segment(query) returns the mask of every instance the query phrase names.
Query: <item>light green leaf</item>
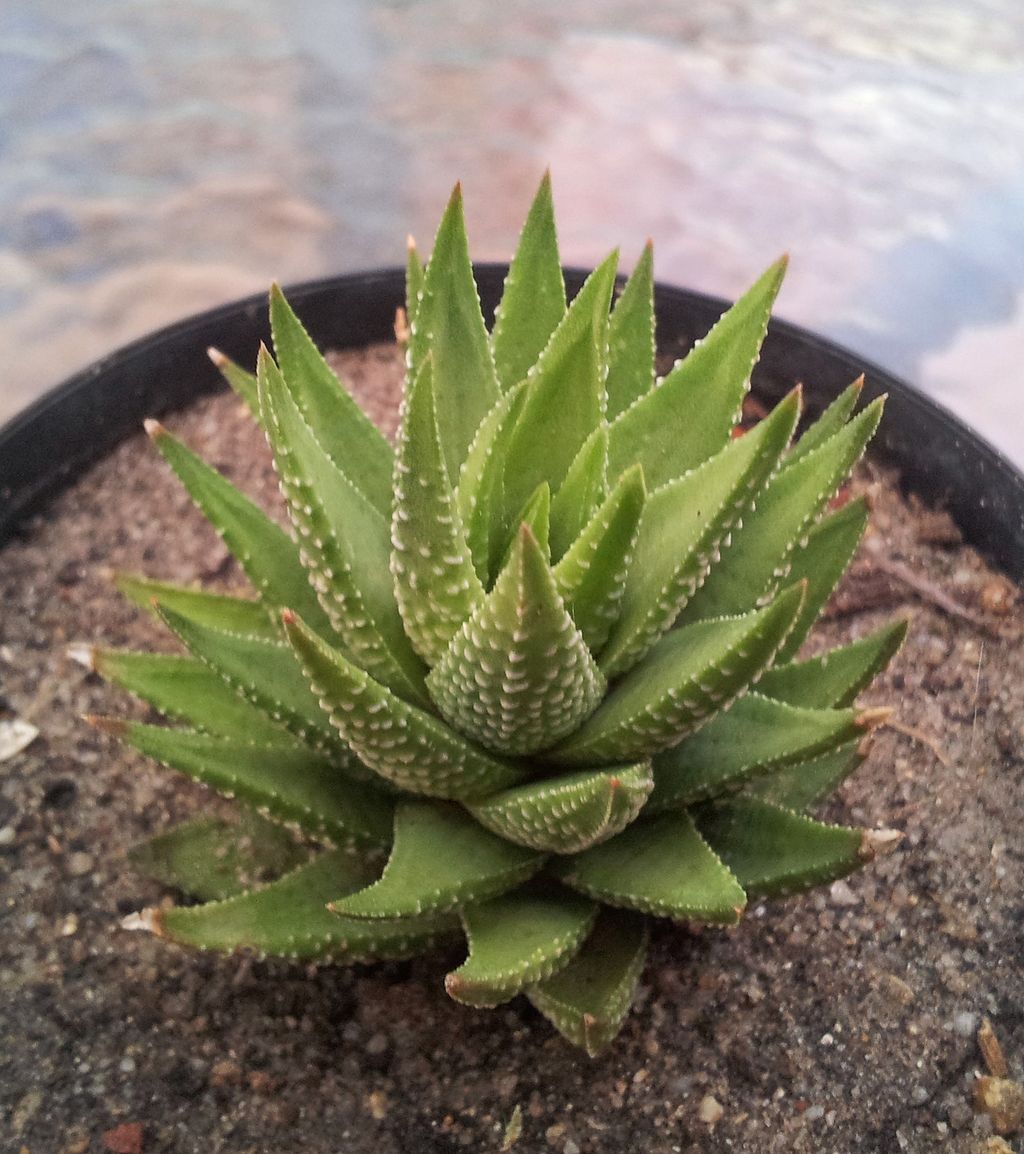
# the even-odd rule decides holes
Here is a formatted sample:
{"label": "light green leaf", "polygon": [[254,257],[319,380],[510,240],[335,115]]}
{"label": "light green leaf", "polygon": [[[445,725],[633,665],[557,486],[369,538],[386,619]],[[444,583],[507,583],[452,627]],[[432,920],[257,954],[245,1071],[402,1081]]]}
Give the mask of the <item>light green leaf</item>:
{"label": "light green leaf", "polygon": [[261,956],[277,956],[305,960],[348,962],[401,958],[422,954],[453,935],[458,923],[454,914],[371,922],[341,917],[328,911],[326,903],[365,884],[367,869],[350,855],[340,852],[328,852],[266,887],[220,902],[148,912],[156,933],[184,945],[227,952],[246,951]]}
{"label": "light green leaf", "polygon": [[632,464],[642,462],[649,487],[656,488],[694,468],[722,449],[738,416],[766,330],[771,308],[785,272],[785,258],[772,265],[743,297],[726,312],[706,337],[657,385],[616,418],[610,428],[609,475],[613,480]]}
{"label": "light green leaf", "polygon": [[864,382],[862,375],[844,390],[805,431],[787,455],[786,467],[790,466],[837,433],[849,420],[859,400]]}
{"label": "light green leaf", "polygon": [[601,667],[609,677],[620,675],[634,666],[669,628],[706,577],[724,542],[758,495],[788,443],[799,414],[800,393],[794,390],[755,430],[729,444],[708,462],[648,496],[623,596],[621,612],[606,649],[601,653]]}
{"label": "light green leaf", "polygon": [[772,896],[797,892],[842,877],[863,865],[872,855],[871,844],[862,830],[824,824],[757,799],[739,797],[707,804],[697,811],[696,820],[703,835],[752,896]]}
{"label": "light green leaf", "polygon": [[207,350],[209,358],[236,394],[245,404],[257,422],[260,417],[259,411],[256,375],[244,369],[218,349],[212,347]]}
{"label": "light green leaf", "polygon": [[358,757],[381,777],[410,792],[438,797],[475,798],[521,782],[525,768],[498,760],[460,736],[438,718],[404,702],[324,642],[300,620],[285,615],[286,633],[322,706],[341,735]]}
{"label": "light green leaf", "polygon": [[555,581],[572,618],[592,653],[599,655],[619,615],[621,598],[626,584],[646,498],[642,468],[638,465],[624,473],[611,493],[554,569]]}
{"label": "light green leaf", "polygon": [[657,758],[654,764],[655,790],[650,803],[651,811],[686,804],[735,789],[754,775],[818,755],[864,735],[853,710],[805,709],[775,701],[751,692],[733,704],[729,711],[716,715],[706,726]]}
{"label": "light green leaf", "polygon": [[831,794],[865,759],[862,740],[858,739],[811,759],[786,766],[750,781],[743,789],[743,793],[794,811],[804,811]]}
{"label": "light green leaf", "polygon": [[542,867],[545,856],[512,844],[488,832],[458,807],[434,803],[402,802],[395,811],[393,850],[381,878],[365,889],[332,903],[332,909],[357,918],[406,917],[485,901],[519,886]]}
{"label": "light green leaf", "polygon": [[586,440],[569,468],[565,478],[552,500],[551,509],[551,555],[557,562],[586,527],[607,493],[606,479],[608,434],[606,425],[602,424]]}
{"label": "light green leaf", "polygon": [[769,607],[745,615],[703,623],[666,634],[645,660],[614,686],[604,701],[579,730],[550,753],[550,759],[560,764],[592,766],[648,757],[674,745],[734,699],[771,660],[798,612],[802,596],[801,585],[783,592]]}
{"label": "light green leaf", "polygon": [[410,234],[407,238],[406,288],[406,313],[407,321],[411,325],[416,321],[420,300],[424,288],[425,270],[413,237]]}
{"label": "light green leaf", "polygon": [[220,535],[266,603],[278,607],[293,606],[319,631],[330,633],[330,624],[310,586],[296,546],[286,533],[223,477],[168,433],[157,421],[147,421],[146,429],[157,448],[174,470],[196,504]]}
{"label": "light green leaf", "polygon": [[521,527],[511,557],[492,590],[457,634],[427,680],[428,688],[443,716],[460,732],[498,753],[526,755],[551,745],[574,729],[598,704],[607,686],[557,591],[551,570],[528,526]]}
{"label": "light green leaf", "polygon": [[565,289],[558,249],[549,173],[545,173],[527,218],[505,282],[501,304],[496,311],[492,342],[498,379],[502,389],[507,390],[520,382],[538,358],[566,311]]}
{"label": "light green leaf", "polygon": [[[550,561],[550,516],[551,500],[550,489],[546,482],[542,482],[523,506],[517,518],[518,526],[527,525],[546,563]],[[517,547],[518,535],[514,535],[510,541],[500,567],[499,572],[507,567]]]}
{"label": "light green leaf", "polygon": [[199,660],[179,655],[97,649],[92,652],[92,668],[106,679],[116,683],[147,702],[166,716],[206,732],[255,740],[283,740],[286,731],[260,710],[237,694],[218,673]]}
{"label": "light green leaf", "polygon": [[419,655],[430,665],[435,664],[459,628],[485,596],[471,558],[464,529],[442,455],[435,414],[431,361],[426,361],[404,400],[398,439],[391,538],[390,568],[394,583],[395,596],[408,637]]}
{"label": "light green leaf", "polygon": [[880,419],[883,402],[881,398],[865,409],[837,434],[773,478],[758,499],[756,509],[745,516],[742,528],[733,532],[731,545],[722,563],[716,567],[682,613],[681,621],[693,621],[735,612],[770,595],[787,574],[796,545],[863,452]]}
{"label": "light green leaf", "polygon": [[482,1008],[493,1007],[508,1001],[528,985],[545,980],[569,962],[593,927],[599,909],[594,903],[566,890],[543,894],[511,893],[465,909],[462,914],[470,955],[460,967],[446,976],[445,989],[455,1001]]}
{"label": "light green leaf", "polygon": [[250,742],[184,730],[102,718],[92,720],[101,728],[163,764],[179,770],[225,795],[241,799],[275,820],[294,824],[310,835],[325,837],[339,846],[355,842],[386,846],[390,839],[391,803],[387,796],[365,784],[353,781],[322,756],[289,742]]}
{"label": "light green leaf", "polygon": [[444,455],[450,480],[454,484],[479,425],[500,397],[496,372],[469,256],[461,190],[457,184],[442,219],[427,268],[409,346],[410,376],[414,379],[430,354],[433,362],[435,406]]}
{"label": "light green leaf", "polygon": [[280,634],[276,621],[266,606],[259,602],[171,584],[131,575],[120,574],[115,577],[116,588],[141,608],[158,618],[157,606],[164,607],[180,613],[199,624],[226,631],[268,639],[278,638]]}
{"label": "light green leaf", "polygon": [[526,991],[531,1002],[570,1042],[585,1049],[589,1056],[596,1057],[613,1041],[630,1009],[645,961],[648,939],[647,918],[623,911],[603,909],[593,932],[567,966],[554,976]]}
{"label": "light green leaf", "polygon": [[651,390],[655,383],[655,331],[653,265],[653,244],[648,241],[638,262],[616,303],[611,316],[609,334],[609,367],[607,383],[608,402],[607,417],[612,420]]}
{"label": "light green leaf", "polygon": [[319,443],[331,462],[384,518],[390,517],[393,458],[391,447],[331,369],[275,284],[270,291],[270,318],[276,357],[292,401],[306,423],[317,432]]}
{"label": "light green leaf", "polygon": [[778,700],[814,708],[849,705],[864,688],[885,668],[901,646],[906,635],[908,622],[904,620],[892,623],[863,638],[810,659],[776,666],[765,673],[759,684],[759,691]]}
{"label": "light green leaf", "polygon": [[333,463],[291,397],[282,376],[263,347],[257,365],[261,408],[276,467],[299,540],[301,557],[332,626],[352,660],[405,699],[425,704],[427,700],[424,682],[425,669],[404,631],[389,570],[391,542],[388,522]]}
{"label": "light green leaf", "polygon": [[232,822],[215,818],[201,818],[178,825],[173,829],[132,847],[128,854],[129,863],[137,872],[205,901],[225,899],[290,871],[308,859],[309,849],[298,844],[290,832],[250,811],[243,811],[238,821]]}
{"label": "light green leaf", "polygon": [[542,780],[497,793],[480,802],[467,804],[467,808],[482,825],[510,841],[544,851],[560,854],[577,853],[617,835],[639,815],[653,787],[650,762],[575,773]]}
{"label": "light green leaf", "polygon": [[549,868],[562,882],[608,905],[629,908],[658,916],[727,924],[736,923],[747,901],[744,892],[736,878],[702,839],[687,812],[671,812],[631,824],[621,835],[573,857],[556,859]]}

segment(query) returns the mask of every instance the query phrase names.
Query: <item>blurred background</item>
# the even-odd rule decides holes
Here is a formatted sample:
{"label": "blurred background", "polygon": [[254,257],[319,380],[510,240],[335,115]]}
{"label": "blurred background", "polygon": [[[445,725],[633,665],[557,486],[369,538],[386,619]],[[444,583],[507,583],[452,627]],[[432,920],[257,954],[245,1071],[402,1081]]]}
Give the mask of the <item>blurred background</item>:
{"label": "blurred background", "polygon": [[937,0],[925,6],[887,0],[851,5],[842,0],[654,0],[641,6],[628,0],[504,0],[88,0],[5,0],[0,15],[0,422],[85,363],[156,327],[268,285],[404,261],[404,237],[411,230],[426,250],[453,181],[463,180],[475,257],[507,260],[540,174],[551,165],[565,262],[591,264],[618,243],[628,266],[653,236],[658,279],[734,298],[783,250],[793,258],[777,314],[830,336],[924,388],[1024,465],[1024,13],[1018,0]]}

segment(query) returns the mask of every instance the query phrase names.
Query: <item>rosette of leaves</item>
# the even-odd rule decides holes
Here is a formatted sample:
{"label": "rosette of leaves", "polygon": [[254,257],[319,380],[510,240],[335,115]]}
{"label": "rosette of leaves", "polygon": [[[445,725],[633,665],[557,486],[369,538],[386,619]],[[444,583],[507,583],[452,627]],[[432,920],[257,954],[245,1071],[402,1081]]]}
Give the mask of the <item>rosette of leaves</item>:
{"label": "rosette of leaves", "polygon": [[864,758],[866,734],[885,712],[858,710],[853,701],[900,645],[902,623],[807,660],[797,652],[854,552],[868,516],[862,500],[830,504],[878,424],[881,401],[856,412],[860,383],[854,383],[796,440],[802,402],[796,389],[751,429],[736,426],[785,263],[775,263],[684,359],[656,378],[651,248],[619,292],[613,253],[567,302],[546,178],[528,216],[492,328],[485,324],[469,257],[460,191],[453,193],[426,265],[410,244],[405,324],[407,372],[397,443],[390,445],[335,376],[276,286],[269,297],[274,353],[261,348],[255,375],[213,354],[266,433],[294,532],[290,535],[158,423],[146,423],[156,445],[250,578],[253,593],[236,598],[139,578],[121,578],[123,592],[158,615],[185,647],[182,656],[96,649],[94,667],[165,714],[171,725],[95,719],[139,750],[238,800],[245,817],[236,824],[208,818],[179,827],[135,851],[135,864],[204,902],[147,912],[132,921],[186,946],[337,962],[408,956],[463,939],[466,957],[444,980],[454,1000],[486,1008],[524,994],[571,1041],[596,1054],[619,1032],[643,966],[651,918],[732,925],[751,899],[827,883],[859,867],[895,835],[822,823],[807,814]]}

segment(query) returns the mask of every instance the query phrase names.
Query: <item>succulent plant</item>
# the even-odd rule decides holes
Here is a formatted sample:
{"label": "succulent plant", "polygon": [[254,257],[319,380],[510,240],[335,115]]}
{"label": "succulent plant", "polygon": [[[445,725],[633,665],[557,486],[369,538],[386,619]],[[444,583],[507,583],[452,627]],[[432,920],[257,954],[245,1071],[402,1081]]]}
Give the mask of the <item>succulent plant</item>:
{"label": "succulent plant", "polygon": [[212,355],[266,432],[295,539],[155,421],[146,424],[155,444],[248,575],[256,596],[229,596],[123,576],[121,590],[158,615],[184,645],[187,656],[95,649],[94,667],[165,714],[171,725],[93,718],[140,751],[243,803],[240,822],[200,818],[136,849],[135,864],[204,903],[151,910],[129,920],[186,946],[333,962],[404,957],[465,939],[468,956],[444,980],[455,1001],[490,1008],[523,993],[568,1039],[595,1054],[617,1035],[641,975],[652,917],[730,926],[753,896],[788,894],[848,874],[894,840],[895,834],[825,824],[807,815],[865,756],[865,737],[887,711],[857,709],[852,702],[901,644],[902,622],[807,660],[797,652],[855,550],[867,518],[864,501],[831,502],[878,424],[880,400],[854,415],[861,384],[856,381],[795,441],[802,400],[797,388],[750,429],[736,425],[786,262],[775,263],[684,359],[656,379],[651,246],[616,296],[616,253],[601,263],[567,306],[547,178],[530,210],[491,331],[486,327],[469,258],[460,190],[454,191],[426,265],[410,243],[406,308],[406,387],[393,448],[335,376],[276,286],[269,296],[274,355],[261,347],[254,376],[216,352]]}

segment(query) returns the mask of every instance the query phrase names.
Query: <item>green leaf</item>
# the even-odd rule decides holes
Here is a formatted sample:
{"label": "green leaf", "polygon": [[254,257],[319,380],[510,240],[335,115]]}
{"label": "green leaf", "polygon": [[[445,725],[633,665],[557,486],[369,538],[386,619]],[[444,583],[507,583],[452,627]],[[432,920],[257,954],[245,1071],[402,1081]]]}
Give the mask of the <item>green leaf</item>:
{"label": "green leaf", "polygon": [[788,765],[748,782],[743,793],[794,811],[804,811],[831,794],[864,760],[863,741],[858,739],[811,759]]}
{"label": "green leaf", "polygon": [[818,755],[864,735],[853,710],[802,709],[763,697],[758,693],[750,693],[734,703],[729,711],[716,715],[706,726],[657,758],[654,765],[655,789],[649,805],[652,811],[711,797],[738,787],[754,775]]}
{"label": "green leaf", "polygon": [[545,173],[529,213],[505,282],[501,304],[495,314],[492,342],[499,383],[505,391],[523,380],[540,355],[566,311],[565,289],[558,249],[549,173]]}
{"label": "green leaf", "polygon": [[497,760],[456,733],[436,717],[400,700],[317,636],[302,621],[286,615],[286,633],[325,712],[351,748],[363,762],[383,778],[410,792],[438,797],[473,798],[516,784],[524,778],[524,767]]}
{"label": "green leaf", "polygon": [[493,1007],[510,1000],[526,986],[545,980],[569,962],[593,927],[598,911],[594,903],[568,891],[561,890],[548,894],[511,893],[465,909],[462,916],[469,949],[468,959],[445,977],[445,989],[458,1002],[482,1008]]}
{"label": "green leaf", "polygon": [[807,636],[852,559],[867,524],[868,512],[863,498],[848,503],[813,526],[806,539],[791,555],[788,581],[805,580],[807,584],[807,595],[795,625],[775,660],[782,663],[794,656]]}
{"label": "green leaf", "polygon": [[635,665],[668,629],[705,578],[727,537],[745,514],[782,455],[799,416],[800,393],[795,389],[758,427],[740,439],[730,442],[719,454],[695,470],[649,494],[623,596],[621,613],[600,664],[608,677],[620,675]]}
{"label": "green leaf", "polygon": [[419,305],[424,288],[425,271],[413,237],[410,234],[407,238],[406,288],[406,311],[407,321],[411,325],[416,321]]}
{"label": "green leaf", "polygon": [[772,659],[799,609],[803,588],[797,585],[781,594],[769,607],[742,616],[706,622],[670,633],[659,642],[642,664],[636,667],[619,682],[581,728],[549,754],[555,763],[595,765],[648,757],[675,744],[724,707],[751,682]]}
{"label": "green leaf", "polygon": [[787,455],[786,467],[790,466],[837,433],[849,420],[859,400],[864,382],[862,375],[844,390],[805,431]]}
{"label": "green leaf", "polygon": [[211,523],[242,567],[264,601],[275,607],[293,606],[317,629],[330,633],[330,624],[310,586],[296,546],[286,533],[223,477],[188,449],[157,422],[147,421],[146,429],[157,448],[181,480],[196,505]]}
{"label": "green leaf", "polygon": [[452,935],[458,924],[454,914],[371,922],[340,917],[328,911],[326,903],[366,883],[366,868],[344,852],[328,852],[266,887],[222,901],[199,906],[147,911],[154,930],[162,936],[185,945],[228,952],[247,951],[262,956],[279,956],[305,960],[348,962],[401,958],[422,954]]}
{"label": "green leaf", "polygon": [[390,563],[396,598],[406,632],[417,653],[430,665],[435,664],[459,628],[483,599],[484,593],[472,561],[464,529],[442,455],[435,415],[431,364],[428,360],[411,386],[403,405],[398,441],[391,537],[392,549]]}
{"label": "green leaf", "polygon": [[796,545],[863,452],[880,419],[883,402],[881,398],[866,408],[837,434],[792,465],[779,471],[758,498],[756,509],[746,516],[741,528],[733,532],[731,545],[722,564],[715,567],[683,612],[681,620],[692,621],[736,612],[770,595],[787,574]]}
{"label": "green leaf", "polygon": [[175,768],[229,797],[238,797],[275,820],[292,823],[312,836],[322,836],[341,846],[354,842],[384,845],[390,840],[391,802],[383,793],[351,779],[320,755],[285,740],[279,743],[251,742],[178,729],[100,718],[94,723],[160,763]]}
{"label": "green leaf", "polygon": [[610,421],[650,391],[655,385],[655,331],[653,265],[653,244],[648,241],[638,262],[615,305],[611,316],[609,334],[609,367],[607,383],[608,403],[607,416]]}
{"label": "green leaf", "polygon": [[871,845],[862,830],[824,824],[757,799],[739,797],[707,804],[697,811],[696,818],[702,834],[751,896],[772,896],[793,893],[840,878],[861,866],[872,856]]}
{"label": "green leaf", "polygon": [[620,835],[574,857],[557,859],[549,868],[564,883],[608,905],[633,909],[658,916],[727,924],[737,922],[747,900],[737,879],[700,837],[688,812],[668,812],[648,820],[635,822]]}
{"label": "green leaf", "polygon": [[434,803],[402,802],[395,811],[393,850],[380,879],[361,891],[332,903],[332,909],[347,915],[362,918],[406,917],[486,901],[522,884],[542,867],[545,856],[512,844],[488,832],[458,807]]}
{"label": "green leaf", "polygon": [[264,423],[283,491],[299,537],[301,556],[332,626],[353,661],[404,698],[426,704],[427,698],[424,682],[425,669],[404,631],[389,570],[391,545],[388,521],[349,482],[346,474],[334,465],[288,392],[283,377],[262,347],[257,366]]}
{"label": "green leaf", "polygon": [[461,628],[427,679],[428,688],[442,715],[457,730],[487,748],[503,754],[525,755],[547,747],[575,729],[600,701],[607,687],[578,630],[574,625],[557,590],[552,572],[532,532],[523,524],[510,559],[491,592]]}
{"label": "green leaf", "polygon": [[307,860],[309,851],[297,843],[289,831],[251,812],[243,811],[238,821],[232,822],[214,818],[201,818],[181,824],[171,830],[132,847],[128,855],[129,862],[136,871],[202,900],[222,900],[286,873]]}
{"label": "green leaf", "polygon": [[438,426],[450,480],[454,484],[478,427],[499,398],[496,371],[471,265],[465,226],[461,189],[457,184],[442,219],[425,273],[422,296],[416,315],[409,347],[410,376],[414,378],[430,354],[433,360],[434,392]]}
{"label": "green leaf", "polygon": [[[523,506],[517,519],[517,523],[520,527],[525,525],[530,531],[546,563],[550,561],[550,514],[551,500],[550,489],[546,482],[542,482]],[[509,543],[500,567],[499,572],[507,567],[517,548],[518,534],[515,534]]]}
{"label": "green leaf", "polygon": [[646,499],[642,469],[638,465],[624,473],[611,493],[554,569],[555,582],[572,618],[592,653],[599,654],[619,616],[620,604],[627,579]]}
{"label": "green leaf", "polygon": [[224,631],[275,640],[280,634],[275,620],[265,605],[259,602],[156,581],[141,577],[120,574],[115,577],[115,584],[122,593],[142,609],[159,618],[158,606],[177,612],[200,624]]}
{"label": "green leaf", "polygon": [[304,420],[317,434],[322,450],[332,463],[384,518],[390,517],[393,458],[391,447],[331,369],[275,284],[270,291],[270,319],[276,356],[291,399]]}
{"label": "green leaf", "polygon": [[92,668],[104,678],[121,686],[150,704],[164,715],[206,732],[255,740],[282,740],[286,732],[260,710],[237,694],[218,673],[199,660],[178,655],[97,649],[92,651]]}
{"label": "green leaf", "polygon": [[815,708],[849,705],[866,686],[885,668],[901,646],[906,635],[908,622],[904,620],[892,623],[863,638],[810,659],[776,666],[764,674],[758,686],[760,692],[784,702]]}
{"label": "green leaf", "polygon": [[738,416],[766,330],[771,308],[785,272],[785,258],[772,265],[743,297],[726,312],[706,337],[654,388],[616,418],[610,429],[609,474],[613,480],[632,464],[642,462],[648,485],[654,489],[698,466],[722,449]]}
{"label": "green leaf", "polygon": [[627,912],[603,909],[593,932],[567,966],[551,978],[527,990],[528,998],[562,1035],[594,1057],[603,1051],[617,1035],[633,1001],[646,956],[648,937],[647,919]]}
{"label": "green leaf", "polygon": [[482,825],[510,841],[536,849],[559,854],[576,853],[617,835],[639,815],[653,787],[650,762],[575,773],[542,780],[497,793],[480,802],[467,804],[467,808]]}
{"label": "green leaf", "polygon": [[212,347],[207,350],[209,358],[236,394],[245,404],[257,422],[260,417],[259,411],[256,375],[244,369],[218,349]]}
{"label": "green leaf", "polygon": [[586,440],[569,468],[565,478],[551,502],[551,555],[556,560],[560,559],[590,521],[607,493],[606,479],[608,434],[606,425],[602,424]]}

